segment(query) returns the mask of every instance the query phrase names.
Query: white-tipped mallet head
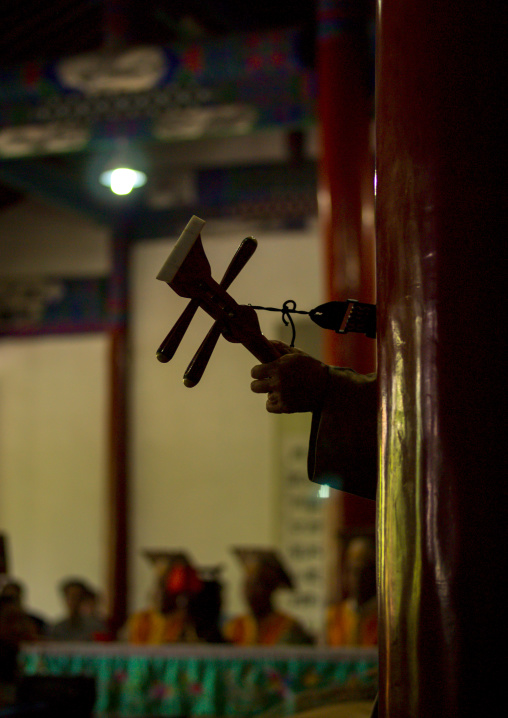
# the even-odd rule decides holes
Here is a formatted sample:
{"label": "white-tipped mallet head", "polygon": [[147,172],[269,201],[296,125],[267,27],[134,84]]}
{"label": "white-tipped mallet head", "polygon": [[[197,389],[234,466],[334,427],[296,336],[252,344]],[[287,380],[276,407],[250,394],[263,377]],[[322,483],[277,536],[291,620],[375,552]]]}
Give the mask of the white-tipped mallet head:
{"label": "white-tipped mallet head", "polygon": [[194,215],[192,216],[167,259],[158,274],[156,278],[169,284],[174,278],[198,238],[205,223],[205,221]]}

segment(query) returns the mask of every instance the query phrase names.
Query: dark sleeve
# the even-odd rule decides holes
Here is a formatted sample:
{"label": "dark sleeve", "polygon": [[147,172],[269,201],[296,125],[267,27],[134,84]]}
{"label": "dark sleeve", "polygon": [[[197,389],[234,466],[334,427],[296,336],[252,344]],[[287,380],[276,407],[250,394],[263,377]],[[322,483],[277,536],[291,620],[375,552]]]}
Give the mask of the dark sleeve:
{"label": "dark sleeve", "polygon": [[361,375],[350,369],[330,367],[327,384],[321,408],[313,413],[308,456],[308,476],[314,482],[366,498],[376,500],[378,467],[377,454],[377,378],[375,374]]}

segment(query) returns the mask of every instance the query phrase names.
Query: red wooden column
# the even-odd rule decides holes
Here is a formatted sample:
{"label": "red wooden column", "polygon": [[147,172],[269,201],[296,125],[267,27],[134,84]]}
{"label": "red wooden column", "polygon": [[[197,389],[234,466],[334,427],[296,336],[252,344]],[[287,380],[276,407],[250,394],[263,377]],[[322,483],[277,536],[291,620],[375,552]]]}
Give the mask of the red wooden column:
{"label": "red wooden column", "polygon": [[381,475],[378,505],[378,531],[381,610],[380,621],[380,716],[392,718],[494,716],[503,706],[499,659],[501,616],[506,600],[498,562],[506,544],[502,510],[506,481],[506,461],[501,429],[504,424],[504,344],[501,340],[506,283],[501,268],[506,243],[501,214],[505,206],[501,126],[501,80],[504,64],[500,3],[479,4],[470,0],[380,0],[377,39],[377,224]]}
{"label": "red wooden column", "polygon": [[[319,215],[325,256],[325,299],[342,301],[351,298],[370,303],[375,303],[374,169],[374,160],[370,144],[370,132],[372,113],[369,85],[369,49],[367,29],[372,10],[370,3],[344,0],[320,0],[318,7],[318,45],[317,49],[318,111],[320,135],[319,186]],[[339,335],[328,331],[325,337],[325,361],[330,364],[350,367],[362,372],[371,372],[376,370],[376,342],[358,334]],[[374,530],[375,508],[372,502],[344,493],[341,498],[341,531],[346,534],[355,531]]]}
{"label": "red wooden column", "polygon": [[109,608],[112,627],[115,631],[122,626],[127,616],[128,594],[129,522],[129,481],[128,390],[129,386],[128,365],[128,254],[129,238],[127,222],[116,229],[112,239],[113,261],[113,268],[110,285],[109,308],[112,320],[110,332],[109,397],[109,420],[107,516],[108,524],[107,580],[108,584]]}
{"label": "red wooden column", "polygon": [[[127,617],[128,595],[129,523],[128,506],[129,488],[128,475],[129,471],[128,460],[129,439],[128,432],[128,281],[127,273],[129,236],[127,219],[115,229],[112,239],[113,269],[111,280],[110,307],[112,318],[112,327],[110,331],[109,398],[109,451],[107,508],[108,512],[108,553],[107,578],[112,628],[116,631],[123,625]],[[132,0],[105,0],[103,11],[104,50],[113,53],[120,51],[128,44]]]}

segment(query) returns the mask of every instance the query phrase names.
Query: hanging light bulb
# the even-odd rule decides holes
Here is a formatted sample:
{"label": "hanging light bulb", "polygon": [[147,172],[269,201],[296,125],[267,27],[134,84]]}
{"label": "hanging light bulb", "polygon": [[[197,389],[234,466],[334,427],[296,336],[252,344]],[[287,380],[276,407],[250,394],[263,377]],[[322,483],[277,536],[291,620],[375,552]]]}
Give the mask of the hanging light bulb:
{"label": "hanging light bulb", "polygon": [[100,177],[100,183],[110,188],[112,192],[118,195],[124,195],[128,194],[135,188],[143,186],[146,182],[147,178],[145,173],[126,167],[116,167],[115,169],[109,170],[102,173]]}
{"label": "hanging light bulb", "polygon": [[110,163],[108,163],[107,169],[100,174],[99,180],[104,186],[109,187],[114,194],[119,195],[127,195],[134,189],[143,186],[147,180],[146,174],[143,171],[133,168],[141,164],[140,157],[135,158],[134,148],[128,146],[125,140],[118,141],[118,150]]}

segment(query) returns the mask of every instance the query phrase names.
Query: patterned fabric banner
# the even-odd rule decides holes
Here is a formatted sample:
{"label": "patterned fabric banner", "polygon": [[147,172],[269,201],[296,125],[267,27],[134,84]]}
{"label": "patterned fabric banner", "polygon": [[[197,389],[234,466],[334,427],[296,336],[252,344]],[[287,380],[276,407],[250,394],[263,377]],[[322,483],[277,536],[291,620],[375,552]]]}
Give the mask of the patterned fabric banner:
{"label": "patterned fabric banner", "polygon": [[97,697],[94,714],[99,718],[126,716],[132,718],[155,716],[261,716],[283,716],[325,705],[350,700],[372,700],[377,689],[377,652],[370,649],[321,649],[292,647],[287,651],[278,646],[269,650],[259,647],[248,652],[228,646],[215,647],[211,645],[197,646],[186,645],[144,649],[120,644],[86,645],[41,645],[26,648],[23,658],[24,672],[29,675],[90,675],[96,678]]}

